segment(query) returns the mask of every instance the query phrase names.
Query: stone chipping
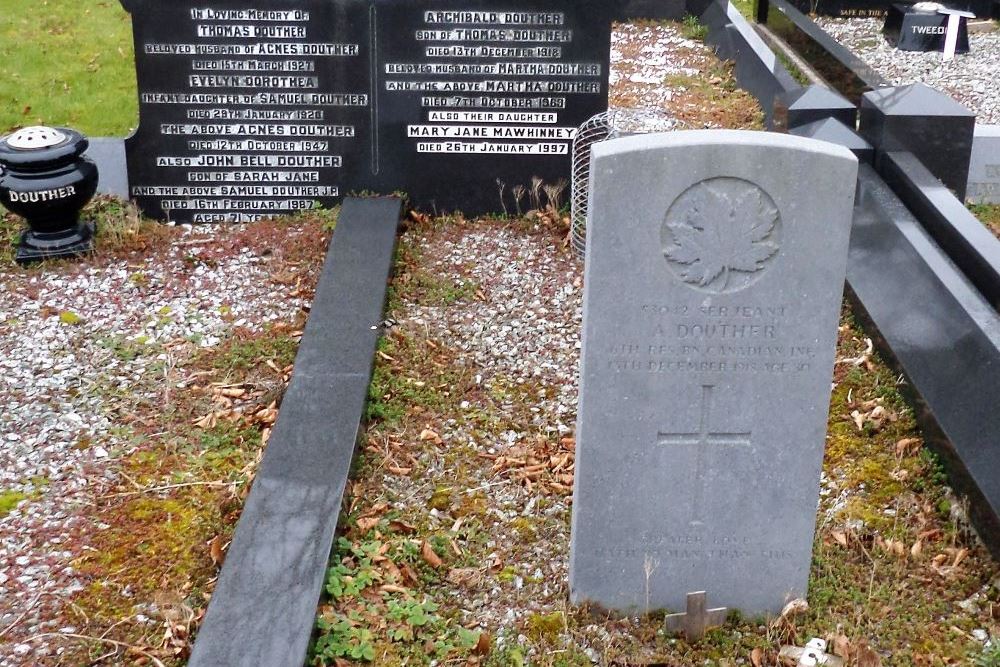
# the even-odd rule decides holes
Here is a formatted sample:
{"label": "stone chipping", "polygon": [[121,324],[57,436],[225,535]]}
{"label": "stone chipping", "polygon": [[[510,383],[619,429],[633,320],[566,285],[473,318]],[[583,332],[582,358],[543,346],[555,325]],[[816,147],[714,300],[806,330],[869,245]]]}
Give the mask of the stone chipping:
{"label": "stone chipping", "polygon": [[[222,229],[204,227],[180,234],[165,252],[149,253],[141,259],[76,264],[53,270],[0,269],[0,465],[0,492],[16,504],[0,521],[0,667],[40,664],[55,650],[48,641],[28,641],[32,636],[47,632],[74,633],[74,610],[66,608],[65,597],[84,587],[72,564],[88,547],[88,536],[110,528],[87,517],[95,499],[120,483],[117,461],[130,447],[116,418],[129,398],[161,399],[160,395],[136,396],[134,392],[171,391],[148,381],[164,375],[174,361],[170,346],[179,340],[213,348],[234,327],[258,330],[269,322],[291,319],[306,303],[273,290],[268,256],[249,246],[214,262],[199,263],[196,259],[207,244],[217,243]],[[155,345],[160,354],[128,354],[127,350]]]}
{"label": "stone chipping", "polygon": [[815,21],[820,27],[873,68],[892,85],[904,85],[920,82],[945,92],[977,114],[977,122],[987,124],[1000,124],[1000,79],[997,75],[1000,70],[1000,30],[970,33],[970,51],[966,54],[957,54],[952,61],[943,61],[941,52],[915,52],[901,51],[888,44],[881,32],[884,19],[870,18],[840,19],[816,17]]}

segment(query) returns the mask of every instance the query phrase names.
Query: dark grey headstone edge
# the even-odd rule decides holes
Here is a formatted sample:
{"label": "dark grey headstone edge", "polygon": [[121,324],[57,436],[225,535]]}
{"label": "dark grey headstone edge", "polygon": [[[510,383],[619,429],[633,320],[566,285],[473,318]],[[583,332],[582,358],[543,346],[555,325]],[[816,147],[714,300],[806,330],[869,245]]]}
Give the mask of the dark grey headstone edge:
{"label": "dark grey headstone edge", "polygon": [[700,21],[709,28],[705,42],[715,48],[716,55],[722,59],[734,61],[737,84],[758,100],[765,114],[765,124],[769,129],[773,128],[774,122],[775,103],[778,98],[802,88],[744,17],[726,0],[687,0],[688,13],[699,17]]}

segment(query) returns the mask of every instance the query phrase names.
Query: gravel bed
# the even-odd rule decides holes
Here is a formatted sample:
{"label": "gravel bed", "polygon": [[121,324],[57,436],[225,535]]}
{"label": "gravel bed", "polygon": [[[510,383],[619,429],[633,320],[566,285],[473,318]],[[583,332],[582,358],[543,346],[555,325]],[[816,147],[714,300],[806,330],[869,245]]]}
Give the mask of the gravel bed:
{"label": "gravel bed", "polygon": [[945,92],[975,112],[979,123],[1000,124],[1000,48],[1000,31],[970,34],[970,53],[958,54],[953,60],[944,62],[940,52],[910,52],[897,50],[886,42],[881,32],[883,20],[871,18],[841,19],[817,17],[814,22],[877,71],[892,85],[904,85],[921,82]]}
{"label": "gravel bed", "polygon": [[[221,233],[218,228],[200,228],[178,236],[166,252],[150,252],[141,261],[116,261],[96,266],[83,263],[45,271],[0,270],[0,448],[0,493],[21,493],[25,498],[0,521],[0,638],[0,667],[41,663],[51,650],[45,641],[26,641],[33,635],[48,632],[75,633],[73,611],[64,608],[64,599],[85,585],[74,572],[73,561],[88,549],[88,536],[110,527],[88,518],[88,506],[118,482],[116,461],[129,445],[113,414],[125,405],[120,398],[143,397],[158,400],[167,388],[155,384],[175,362],[171,347],[180,341],[211,348],[234,326],[256,330],[269,321],[289,319],[305,304],[302,299],[289,299],[270,284],[269,258],[248,247],[205,265],[194,260]],[[119,354],[127,346],[157,350],[157,354]]]}
{"label": "gravel bed", "polygon": [[[462,624],[479,624],[485,629],[508,628],[519,624],[529,615],[562,611],[567,596],[570,496],[548,492],[540,485],[524,485],[491,469],[493,459],[571,434],[575,426],[582,313],[582,265],[550,235],[526,234],[494,225],[476,225],[461,232],[419,233],[409,240],[420,256],[432,259],[427,267],[444,281],[474,282],[481,297],[445,306],[427,306],[406,299],[396,313],[398,330],[414,338],[440,341],[456,354],[456,364],[469,369],[484,394],[498,396],[510,391],[531,393],[529,412],[521,412],[517,399],[502,405],[505,429],[483,430],[476,425],[477,402],[462,401],[459,414],[450,416],[438,427],[445,447],[470,447],[482,463],[475,467],[463,465],[462,494],[483,494],[493,526],[482,563],[503,563],[516,567],[513,586],[503,584],[496,576],[486,572],[481,585],[462,591]],[[435,448],[426,448],[417,456],[428,469],[419,476],[382,475],[378,498],[365,497],[365,503],[386,501],[405,515],[424,515],[435,480],[453,484],[456,472]],[[530,541],[510,539],[512,522],[530,520],[542,534]],[[447,531],[455,517],[434,510],[430,518],[432,530]],[[518,639],[501,632],[496,638],[498,649]]]}

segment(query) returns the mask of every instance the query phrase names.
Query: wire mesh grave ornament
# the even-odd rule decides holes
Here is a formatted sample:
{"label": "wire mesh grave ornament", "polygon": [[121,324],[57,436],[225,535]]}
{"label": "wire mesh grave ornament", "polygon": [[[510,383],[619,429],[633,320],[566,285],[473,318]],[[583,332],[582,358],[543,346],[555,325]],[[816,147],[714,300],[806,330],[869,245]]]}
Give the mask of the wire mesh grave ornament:
{"label": "wire mesh grave ornament", "polygon": [[595,143],[624,136],[647,133],[664,132],[686,128],[686,123],[655,109],[613,109],[593,116],[579,127],[573,142],[572,157],[571,222],[570,242],[575,253],[582,259],[585,255],[591,148]]}

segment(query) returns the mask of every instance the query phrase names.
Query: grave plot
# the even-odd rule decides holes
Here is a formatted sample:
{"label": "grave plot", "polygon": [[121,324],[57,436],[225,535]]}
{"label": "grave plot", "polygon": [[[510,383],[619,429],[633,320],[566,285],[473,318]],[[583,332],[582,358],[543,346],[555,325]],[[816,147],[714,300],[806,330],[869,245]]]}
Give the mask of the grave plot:
{"label": "grave plot", "polygon": [[781,645],[829,634],[841,655],[849,652],[864,664],[932,664],[979,655],[990,626],[992,560],[968,532],[960,504],[940,482],[940,467],[920,446],[922,441],[891,374],[872,352],[872,344],[845,309],[841,320],[811,579],[810,609],[792,607],[772,624],[742,619],[695,645],[664,633],[662,616],[615,618],[568,605],[570,497],[576,462],[575,416],[582,274],[565,247],[565,224],[553,215],[505,221],[415,218],[403,238],[388,313],[394,322],[378,353],[362,455],[350,485],[318,616],[314,663],[406,664],[451,659],[487,665],[700,664],[705,660],[773,664]]}
{"label": "grave plot", "polygon": [[340,523],[345,529],[335,546],[317,622],[316,664],[381,664],[422,663],[444,656],[486,665],[691,664],[727,659],[772,664],[780,646],[828,635],[873,664],[933,664],[978,655],[989,627],[995,565],[968,532],[960,503],[942,485],[939,464],[924,451],[909,409],[897,393],[896,378],[872,352],[870,341],[845,309],[841,321],[810,588],[810,608],[767,624],[746,619],[712,632],[697,646],[663,633],[663,616],[612,618],[567,605],[570,503],[575,457],[576,368],[582,289],[580,266],[563,246],[564,230],[534,217],[513,221],[421,220],[404,235],[388,313],[396,322],[379,349],[369,408],[369,425]]}
{"label": "grave plot", "polygon": [[300,218],[241,227],[185,230],[143,220],[116,200],[97,200],[87,212],[98,220],[98,254],[91,260],[28,271],[12,269],[9,241],[21,224],[8,215],[3,217],[0,325],[0,421],[4,422],[0,452],[0,665],[68,665],[95,664],[182,663],[192,631],[197,627],[283,393],[329,236],[325,218]]}
{"label": "grave plot", "polygon": [[819,26],[875,70],[891,85],[904,85],[921,82],[945,92],[975,112],[979,123],[994,124],[1000,123],[1000,84],[995,75],[998,60],[1000,56],[1000,32],[995,31],[969,34],[970,52],[956,56],[954,60],[943,63],[940,52],[914,52],[900,51],[887,43],[881,32],[884,19],[871,18],[839,19],[816,17],[815,21]]}

